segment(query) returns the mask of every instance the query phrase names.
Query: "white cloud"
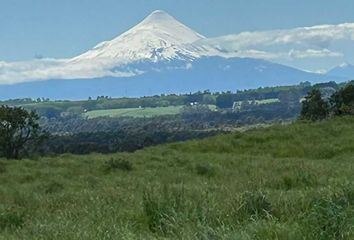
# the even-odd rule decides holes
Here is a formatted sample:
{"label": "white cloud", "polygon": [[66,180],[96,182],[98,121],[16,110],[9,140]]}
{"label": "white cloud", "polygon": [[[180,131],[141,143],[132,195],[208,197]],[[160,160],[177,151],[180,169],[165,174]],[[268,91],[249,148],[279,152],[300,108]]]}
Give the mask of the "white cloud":
{"label": "white cloud", "polygon": [[263,51],[251,49],[249,50],[244,50],[236,52],[231,56],[235,57],[239,57],[254,58],[269,60],[277,59],[281,57],[283,55],[280,53],[276,53]]}
{"label": "white cloud", "polygon": [[258,58],[268,60],[287,65],[300,69],[312,71],[329,68],[339,64],[344,61],[354,62],[354,23],[344,23],[336,25],[323,25],[290,29],[252,32],[243,32],[238,34],[222,36],[216,38],[202,39],[196,43],[202,46],[213,47],[218,49],[225,53],[227,52],[229,57],[243,57]]}
{"label": "white cloud", "polygon": [[251,50],[243,50],[236,52],[232,54],[232,57],[242,57],[255,58],[269,60],[282,60],[280,59],[292,60],[308,58],[337,57],[343,57],[343,54],[339,52],[333,52],[327,49],[319,50],[311,49],[307,49],[302,51],[300,50],[296,50],[292,49],[287,52],[273,52],[250,49]]}
{"label": "white cloud", "polygon": [[299,28],[284,30],[277,30],[258,32],[244,32],[239,34],[223,36],[216,38],[201,40],[200,44],[210,45],[225,49],[232,51],[243,49],[278,46],[303,46],[321,48],[328,48],[333,41],[345,40],[354,41],[354,23],[343,23],[345,24],[333,25],[322,25],[310,27]]}
{"label": "white cloud", "polygon": [[333,52],[327,49],[320,50],[308,49],[304,51],[294,50],[289,51],[288,56],[289,54],[289,58],[293,59],[312,58],[332,57],[341,57],[345,56],[341,53],[339,52]]}
{"label": "white cloud", "polygon": [[140,73],[136,72],[127,72],[113,71],[98,62],[80,62],[74,63],[69,60],[41,59],[43,60],[37,60],[22,62],[0,62],[0,84],[13,84],[25,82],[37,81],[51,79],[72,79],[95,78],[107,76],[124,77],[132,76]]}

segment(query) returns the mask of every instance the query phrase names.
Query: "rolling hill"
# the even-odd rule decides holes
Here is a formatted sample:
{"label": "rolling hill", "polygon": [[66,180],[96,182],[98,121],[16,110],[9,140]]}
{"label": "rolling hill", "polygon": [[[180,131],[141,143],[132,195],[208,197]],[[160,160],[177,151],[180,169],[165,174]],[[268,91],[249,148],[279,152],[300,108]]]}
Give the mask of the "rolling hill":
{"label": "rolling hill", "polygon": [[261,239],[265,240],[284,239],[353,239],[354,233],[352,225],[354,218],[354,158],[353,117],[344,117],[318,123],[297,123],[285,126],[279,125],[213,137],[208,139],[162,145],[135,152],[106,155],[95,154],[80,156],[67,154],[55,157],[45,157],[32,160],[14,161],[0,160],[0,194],[0,239],[152,239]]}

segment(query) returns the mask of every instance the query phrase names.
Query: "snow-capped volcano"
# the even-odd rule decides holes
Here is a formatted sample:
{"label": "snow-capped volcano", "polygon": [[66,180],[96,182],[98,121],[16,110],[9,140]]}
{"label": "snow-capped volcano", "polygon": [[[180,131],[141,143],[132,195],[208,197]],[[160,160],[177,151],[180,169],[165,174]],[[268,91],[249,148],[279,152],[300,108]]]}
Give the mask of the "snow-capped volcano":
{"label": "snow-capped volcano", "polygon": [[210,49],[204,48],[193,43],[206,37],[187,27],[165,12],[158,9],[152,13],[140,23],[131,29],[111,41],[102,42],[89,51],[71,60],[72,63],[91,61],[96,61],[101,64],[115,66],[118,64],[126,64],[138,61],[148,60],[153,62],[157,62],[163,60],[188,60],[198,58],[210,54]]}
{"label": "snow-capped volcano", "polygon": [[212,47],[204,46],[195,43],[206,38],[204,36],[194,31],[163,11],[158,10],[153,12],[141,22],[129,30],[110,41],[101,42],[92,49],[80,55],[70,59],[44,59],[35,61],[7,63],[0,62],[0,84],[29,82],[42,80],[59,79],[89,79],[105,77],[129,77],[142,74],[153,69],[158,71],[163,67],[157,63],[153,66],[148,64],[164,62],[165,66],[173,61],[173,68],[182,68],[188,65],[192,61],[207,56],[218,56],[222,53]]}
{"label": "snow-capped volcano", "polygon": [[[212,91],[230,91],[249,88],[257,88],[261,86],[290,85],[303,81],[318,82],[330,79],[326,75],[310,73],[279,64],[269,62],[264,60],[240,57],[237,50],[228,51],[227,49],[210,44],[205,37],[184,25],[168,14],[159,10],[152,13],[136,26],[112,40],[100,43],[92,49],[76,57],[69,59],[43,59],[34,61],[9,63],[0,61],[0,99],[31,97],[48,97],[52,99],[81,99],[90,96],[142,96],[171,93],[185,93],[208,89]],[[330,76],[331,81],[336,79]]]}

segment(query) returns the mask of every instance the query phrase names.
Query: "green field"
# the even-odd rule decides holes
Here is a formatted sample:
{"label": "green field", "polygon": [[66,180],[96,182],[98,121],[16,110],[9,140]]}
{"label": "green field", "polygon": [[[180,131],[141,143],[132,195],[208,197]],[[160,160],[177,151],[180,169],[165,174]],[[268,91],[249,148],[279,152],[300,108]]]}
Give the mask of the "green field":
{"label": "green field", "polygon": [[[167,107],[145,108],[126,108],[118,109],[98,110],[86,112],[84,116],[89,118],[106,117],[134,117],[138,118],[145,117],[152,117],[166,115],[175,115],[180,113],[184,106],[171,106]],[[210,110],[214,110],[217,108],[213,105],[209,105]]]}
{"label": "green field", "polygon": [[[253,102],[258,105],[269,104],[273,103],[277,103],[281,101],[277,98],[271,98],[271,99],[255,100],[256,101],[249,100],[248,103],[251,104]],[[236,101],[238,102],[234,102],[234,108],[240,109],[243,102],[244,101]]]}
{"label": "green field", "polygon": [[19,161],[0,160],[0,239],[172,239],[309,239],[354,239],[354,117],[345,117],[319,123],[297,123],[284,126],[280,125],[218,136],[203,140],[169,144],[145,149],[134,153],[120,153],[109,155],[94,154],[82,156],[66,155]]}
{"label": "green field", "polygon": [[132,108],[116,109],[100,110],[90,111],[86,113],[85,112],[85,116],[89,118],[106,117],[151,117],[165,115],[171,115],[178,114],[181,110],[183,106],[170,106],[168,107],[144,108]]}

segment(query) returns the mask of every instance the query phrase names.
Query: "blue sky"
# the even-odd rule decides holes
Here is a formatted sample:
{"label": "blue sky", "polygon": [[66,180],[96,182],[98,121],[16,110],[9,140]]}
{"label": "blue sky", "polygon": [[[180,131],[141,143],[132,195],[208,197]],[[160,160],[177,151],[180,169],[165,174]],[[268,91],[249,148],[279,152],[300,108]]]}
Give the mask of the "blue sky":
{"label": "blue sky", "polygon": [[102,41],[111,39],[133,26],[154,10],[159,9],[165,10],[182,22],[199,32],[209,37],[238,33],[245,31],[254,31],[290,28],[323,24],[335,24],[347,22],[354,22],[354,1],[350,0],[239,0],[62,0],[58,1],[50,0],[0,0],[0,61],[9,61],[28,60],[32,59],[37,55],[56,58],[72,57],[87,50]]}

